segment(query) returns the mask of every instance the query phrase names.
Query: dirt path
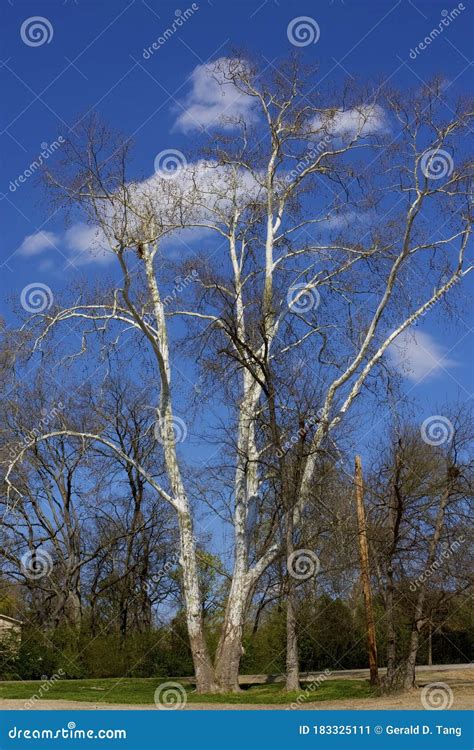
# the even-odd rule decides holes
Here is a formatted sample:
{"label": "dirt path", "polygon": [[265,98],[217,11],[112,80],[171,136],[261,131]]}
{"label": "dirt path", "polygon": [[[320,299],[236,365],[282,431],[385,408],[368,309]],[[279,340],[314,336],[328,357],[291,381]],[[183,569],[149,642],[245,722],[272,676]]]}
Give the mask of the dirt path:
{"label": "dirt path", "polygon": [[[403,709],[423,710],[420,699],[420,690],[411,693],[389,698],[343,700],[301,704],[297,710],[360,710]],[[132,710],[158,710],[153,706],[149,705],[97,704],[85,702],[60,700],[38,700],[30,710]],[[194,703],[186,705],[186,710],[284,710],[288,707],[283,705],[225,704]],[[459,687],[454,689],[454,699],[451,709],[471,709],[474,704],[474,688]],[[5,699],[0,701],[0,710],[22,710],[25,704],[24,700]]]}
{"label": "dirt path", "polygon": [[[303,703],[298,706],[299,710],[359,710],[403,709],[424,710],[421,701],[421,690],[417,690],[392,697],[330,701],[314,703]],[[55,700],[40,700],[35,703],[34,708],[28,710],[127,710],[156,710],[154,706],[148,705],[99,704],[77,701]],[[288,707],[284,705],[225,704],[194,703],[186,705],[186,710],[284,710]],[[471,709],[474,704],[474,685],[470,686],[452,686],[454,698],[451,709]],[[0,710],[20,710],[24,708],[25,700],[4,699],[0,701]]]}

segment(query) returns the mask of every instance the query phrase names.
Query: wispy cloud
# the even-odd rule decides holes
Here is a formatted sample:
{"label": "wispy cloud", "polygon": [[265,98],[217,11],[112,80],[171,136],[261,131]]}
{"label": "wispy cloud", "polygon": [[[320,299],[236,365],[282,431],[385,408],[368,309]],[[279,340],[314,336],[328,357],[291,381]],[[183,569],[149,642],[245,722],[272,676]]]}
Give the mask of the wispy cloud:
{"label": "wispy cloud", "polygon": [[72,262],[76,265],[86,265],[90,263],[108,264],[114,257],[108,246],[107,241],[100,228],[78,223],[69,228],[64,235],[64,244]]}
{"label": "wispy cloud", "polygon": [[237,119],[244,119],[247,123],[255,120],[255,99],[240,91],[229,78],[230,71],[238,65],[242,66],[243,62],[230,58],[222,57],[211,63],[198,65],[191,74],[190,78],[192,89],[182,104],[183,110],[175,122],[175,128],[186,133],[196,130],[219,126],[225,129],[234,129]]}
{"label": "wispy cloud", "polygon": [[359,228],[364,227],[368,227],[375,222],[376,218],[372,212],[366,211],[359,211],[351,210],[349,211],[335,213],[328,216],[324,223],[327,228],[332,229],[346,229],[354,227],[356,224]]}
{"label": "wispy cloud", "polygon": [[323,128],[330,135],[337,138],[346,139],[350,140],[356,137],[363,138],[372,135],[379,135],[390,132],[390,125],[386,114],[384,110],[380,105],[374,104],[370,105],[362,105],[347,110],[337,109],[324,115],[319,115],[312,120],[312,127],[317,128]]}
{"label": "wispy cloud", "polygon": [[26,236],[17,251],[20,255],[28,257],[39,255],[48,250],[54,249],[56,247],[59,240],[59,235],[50,231],[42,231]]}
{"label": "wispy cloud", "polygon": [[448,358],[442,346],[428,333],[419,331],[406,331],[399,335],[387,351],[388,358],[397,371],[408,379],[416,382],[437,375],[442,369],[446,370],[457,366],[456,361]]}
{"label": "wispy cloud", "polygon": [[[78,222],[63,232],[42,231],[26,236],[17,250],[18,255],[25,257],[43,256],[52,251],[61,250],[73,265],[78,266],[93,263],[107,264],[113,259],[113,255],[108,248],[107,243],[100,228],[91,226]],[[44,267],[49,264],[46,258],[42,263]]]}

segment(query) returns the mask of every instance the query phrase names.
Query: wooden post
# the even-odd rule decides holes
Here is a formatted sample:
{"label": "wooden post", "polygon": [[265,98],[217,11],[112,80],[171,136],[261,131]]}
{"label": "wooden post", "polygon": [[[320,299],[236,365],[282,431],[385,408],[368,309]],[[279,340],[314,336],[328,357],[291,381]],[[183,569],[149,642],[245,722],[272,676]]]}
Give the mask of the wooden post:
{"label": "wooden post", "polygon": [[432,622],[430,618],[428,625],[428,666],[432,666]]}
{"label": "wooden post", "polygon": [[373,608],[372,594],[370,582],[369,559],[364,501],[364,491],[361,460],[360,456],[355,456],[355,494],[357,513],[358,526],[359,554],[362,583],[365,607],[367,634],[370,675],[370,681],[371,685],[378,685],[379,681],[377,661],[377,654],[376,635]]}

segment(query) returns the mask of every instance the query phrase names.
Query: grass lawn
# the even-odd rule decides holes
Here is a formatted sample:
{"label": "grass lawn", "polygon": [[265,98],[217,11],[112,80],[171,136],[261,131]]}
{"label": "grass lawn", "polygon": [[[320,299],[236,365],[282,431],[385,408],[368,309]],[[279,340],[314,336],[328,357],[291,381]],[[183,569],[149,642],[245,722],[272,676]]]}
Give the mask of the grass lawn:
{"label": "grass lawn", "polygon": [[[158,678],[124,678],[76,680],[58,680],[47,688],[40,691],[42,681],[16,681],[0,682],[0,699],[22,699],[26,701],[37,695],[46,700],[70,700],[116,704],[154,704],[154,690],[162,683],[169,680]],[[370,697],[374,692],[366,680],[342,680],[328,680],[311,692],[306,692],[304,685],[301,691],[289,694],[284,692],[280,684],[260,685],[246,689],[240,694],[198,695],[190,686],[186,686],[189,703],[274,704],[288,704],[296,700],[299,695],[304,694],[305,702]]]}

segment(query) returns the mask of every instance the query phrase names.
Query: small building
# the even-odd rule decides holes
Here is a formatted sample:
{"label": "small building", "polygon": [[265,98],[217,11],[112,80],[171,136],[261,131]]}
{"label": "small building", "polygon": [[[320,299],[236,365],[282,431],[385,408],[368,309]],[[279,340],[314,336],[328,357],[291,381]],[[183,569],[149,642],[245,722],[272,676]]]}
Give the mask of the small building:
{"label": "small building", "polygon": [[[14,660],[18,655],[20,650],[22,638],[22,621],[0,613],[0,667],[2,674],[11,669],[10,665],[12,659]],[[6,679],[3,675],[0,679]]]}
{"label": "small building", "polygon": [[23,622],[19,620],[6,615],[0,614],[0,640],[8,636],[15,636],[21,639],[21,629]]}

